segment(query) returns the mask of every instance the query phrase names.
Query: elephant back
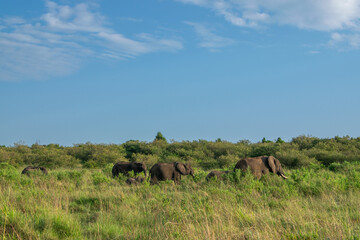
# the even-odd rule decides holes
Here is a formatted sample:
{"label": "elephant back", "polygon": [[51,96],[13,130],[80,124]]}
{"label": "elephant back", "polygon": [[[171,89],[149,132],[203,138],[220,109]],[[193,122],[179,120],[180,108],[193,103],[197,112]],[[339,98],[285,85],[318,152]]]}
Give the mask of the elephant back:
{"label": "elephant back", "polygon": [[27,174],[27,176],[30,172],[35,171],[40,171],[44,174],[46,175],[48,174],[48,170],[47,172],[46,168],[37,166],[27,166],[26,169],[25,167],[21,173],[22,174]]}
{"label": "elephant back", "polygon": [[120,162],[116,163],[113,167],[112,170],[113,177],[115,177],[119,175],[119,173],[123,173],[124,174],[128,172],[128,170],[129,166],[127,166],[131,163],[125,162]]}

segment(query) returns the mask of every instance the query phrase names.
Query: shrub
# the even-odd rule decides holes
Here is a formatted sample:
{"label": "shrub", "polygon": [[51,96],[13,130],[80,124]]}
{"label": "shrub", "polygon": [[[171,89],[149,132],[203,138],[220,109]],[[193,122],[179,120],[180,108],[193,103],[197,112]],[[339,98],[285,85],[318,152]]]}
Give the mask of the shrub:
{"label": "shrub", "polygon": [[93,175],[92,176],[93,184],[96,186],[101,185],[99,184],[110,183],[112,180],[111,179],[101,172],[95,172],[91,174]]}
{"label": "shrub", "polygon": [[273,155],[280,150],[280,144],[276,143],[260,143],[262,144],[257,144],[253,145],[253,148],[250,154],[251,157],[264,156],[266,155],[267,156]]}
{"label": "shrub", "polygon": [[0,178],[4,178],[4,179],[13,181],[20,178],[20,173],[16,168],[12,166],[7,163],[0,163]]}
{"label": "shrub", "polygon": [[237,161],[239,161],[239,157],[235,155],[224,155],[220,156],[217,160],[218,160],[218,167],[221,168],[226,168],[233,164],[236,164]]}
{"label": "shrub", "polygon": [[311,164],[316,164],[317,162],[318,161],[314,158],[311,158],[306,155],[302,152],[295,150],[290,150],[286,151],[281,151],[276,153],[274,157],[278,158],[282,165],[289,167],[306,167],[310,165]]}

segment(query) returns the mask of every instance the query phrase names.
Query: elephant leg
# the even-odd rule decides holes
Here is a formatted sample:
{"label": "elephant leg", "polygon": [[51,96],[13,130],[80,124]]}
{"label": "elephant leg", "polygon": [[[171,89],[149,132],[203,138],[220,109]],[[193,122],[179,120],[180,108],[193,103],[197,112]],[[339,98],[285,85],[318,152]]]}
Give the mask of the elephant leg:
{"label": "elephant leg", "polygon": [[180,184],[181,176],[180,174],[176,175],[175,174],[174,180],[175,184]]}
{"label": "elephant leg", "polygon": [[152,177],[150,180],[150,184],[153,185],[158,184],[158,179],[156,177]]}
{"label": "elephant leg", "polygon": [[262,176],[262,172],[261,171],[258,171],[254,172],[254,174],[255,178],[259,180]]}

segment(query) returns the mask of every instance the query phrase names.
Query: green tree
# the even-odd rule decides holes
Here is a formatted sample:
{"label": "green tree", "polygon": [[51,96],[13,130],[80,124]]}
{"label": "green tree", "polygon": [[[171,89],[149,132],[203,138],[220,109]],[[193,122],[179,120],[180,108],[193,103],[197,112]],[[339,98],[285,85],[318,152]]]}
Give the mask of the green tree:
{"label": "green tree", "polygon": [[166,138],[165,138],[161,132],[157,132],[157,134],[154,140],[155,141],[163,141],[167,142]]}
{"label": "green tree", "polygon": [[265,136],[262,140],[262,143],[271,143],[273,141],[269,140],[266,140]]}

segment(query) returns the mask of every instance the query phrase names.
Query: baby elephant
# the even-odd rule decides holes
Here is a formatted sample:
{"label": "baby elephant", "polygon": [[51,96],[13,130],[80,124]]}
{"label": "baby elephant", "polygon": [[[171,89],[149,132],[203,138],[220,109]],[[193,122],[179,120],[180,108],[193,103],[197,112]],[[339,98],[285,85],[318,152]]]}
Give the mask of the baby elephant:
{"label": "baby elephant", "polygon": [[126,181],[127,184],[130,185],[137,185],[144,182],[145,180],[145,178],[140,176],[139,176],[135,178],[128,178]]}
{"label": "baby elephant", "polygon": [[222,180],[224,175],[228,174],[230,172],[228,171],[212,171],[206,176],[206,180],[208,180],[208,181],[212,178],[216,177],[218,180]]}
{"label": "baby elephant", "polygon": [[24,169],[22,169],[24,170],[20,173],[23,174],[29,175],[31,173],[29,172],[39,171],[39,170],[46,175],[48,174],[47,170],[43,167],[33,166],[29,166],[27,167]]}

